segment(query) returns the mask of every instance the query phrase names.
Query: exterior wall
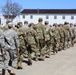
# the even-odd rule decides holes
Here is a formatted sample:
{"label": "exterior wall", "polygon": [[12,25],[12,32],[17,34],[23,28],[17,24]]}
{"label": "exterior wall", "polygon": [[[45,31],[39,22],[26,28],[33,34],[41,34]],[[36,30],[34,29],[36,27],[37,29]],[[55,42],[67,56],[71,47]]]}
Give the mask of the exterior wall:
{"label": "exterior wall", "polygon": [[[45,21],[49,21],[49,25],[50,23],[51,25],[55,23],[59,23],[58,24],[62,23],[62,24],[66,21],[70,23],[74,23],[72,24],[76,23],[76,14],[68,14],[70,15],[67,14],[21,14],[21,15],[16,17],[13,21],[16,25],[18,21],[19,22],[23,22],[23,24],[26,19],[29,23],[32,22],[36,24],[38,23],[38,18],[43,18],[43,24],[44,22]],[[57,16],[57,19],[54,19],[54,16]],[[71,16],[74,16],[74,19],[71,19]],[[49,16],[48,20],[47,18],[46,20],[46,16]],[[32,15],[33,17],[31,20],[30,17]],[[63,16],[65,16],[65,19],[63,19]],[[26,17],[24,18],[23,19],[23,15]]]}
{"label": "exterior wall", "polygon": [[4,26],[6,24],[6,20],[5,20],[3,15],[0,14],[1,23],[0,26]]}
{"label": "exterior wall", "polygon": [[13,20],[13,24],[15,25],[19,22],[23,22],[21,21],[20,20],[20,16],[16,16]]}

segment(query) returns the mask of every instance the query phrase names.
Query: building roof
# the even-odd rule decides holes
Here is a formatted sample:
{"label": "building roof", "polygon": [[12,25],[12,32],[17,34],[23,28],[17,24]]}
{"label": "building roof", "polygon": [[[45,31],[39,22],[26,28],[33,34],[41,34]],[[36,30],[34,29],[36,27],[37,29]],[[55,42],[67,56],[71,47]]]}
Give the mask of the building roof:
{"label": "building roof", "polygon": [[25,14],[76,14],[76,9],[25,9],[20,13]]}

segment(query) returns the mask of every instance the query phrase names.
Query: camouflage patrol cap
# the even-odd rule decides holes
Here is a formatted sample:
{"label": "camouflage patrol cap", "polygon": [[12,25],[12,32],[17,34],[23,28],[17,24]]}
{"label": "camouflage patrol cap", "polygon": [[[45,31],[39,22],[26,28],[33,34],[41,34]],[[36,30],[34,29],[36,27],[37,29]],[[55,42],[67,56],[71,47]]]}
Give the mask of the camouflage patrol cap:
{"label": "camouflage patrol cap", "polygon": [[39,20],[43,20],[43,18],[39,18]]}
{"label": "camouflage patrol cap", "polygon": [[46,21],[45,20],[45,24],[48,24],[50,22]]}
{"label": "camouflage patrol cap", "polygon": [[44,18],[39,18],[38,20],[39,22],[44,20],[42,19]]}
{"label": "camouflage patrol cap", "polygon": [[33,23],[31,23],[28,25],[30,27],[35,24]]}
{"label": "camouflage patrol cap", "polygon": [[56,26],[57,24],[58,23],[54,23],[53,26]]}
{"label": "camouflage patrol cap", "polygon": [[64,26],[65,25],[69,24],[69,22],[64,22]]}
{"label": "camouflage patrol cap", "polygon": [[8,27],[12,27],[13,25],[13,23],[11,21],[9,24],[8,22]]}
{"label": "camouflage patrol cap", "polygon": [[25,24],[27,23],[28,25],[28,21],[24,21],[24,25]]}

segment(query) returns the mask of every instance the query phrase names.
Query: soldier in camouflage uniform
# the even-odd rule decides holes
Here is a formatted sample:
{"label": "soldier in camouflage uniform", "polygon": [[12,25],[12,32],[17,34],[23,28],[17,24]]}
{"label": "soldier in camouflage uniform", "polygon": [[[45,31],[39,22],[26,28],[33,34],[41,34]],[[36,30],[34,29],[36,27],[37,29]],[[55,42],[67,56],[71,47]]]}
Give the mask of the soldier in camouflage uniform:
{"label": "soldier in camouflage uniform", "polygon": [[71,35],[72,35],[70,30],[69,23],[67,22],[65,22],[64,25],[65,36],[64,41],[65,42],[64,49],[69,48],[70,47]]}
{"label": "soldier in camouflage uniform", "polygon": [[3,42],[4,38],[3,32],[0,28],[0,75],[2,75],[2,71],[4,64],[3,66],[3,61],[2,48],[3,48],[5,44],[3,44],[4,40]]}
{"label": "soldier in camouflage uniform", "polygon": [[37,25],[36,29],[37,35],[38,45],[40,52],[40,59],[43,60],[44,60],[45,56],[44,58],[46,48],[45,47],[45,36],[44,38],[45,33],[45,29],[43,24],[42,23],[43,19],[42,21],[42,18],[39,18],[38,22],[39,22]]}
{"label": "soldier in camouflage uniform", "polygon": [[60,43],[60,39],[59,30],[57,24],[54,24],[54,26],[55,26],[53,30],[54,32],[53,31],[54,37],[54,48],[53,46],[54,54],[56,52],[57,54],[59,49]]}
{"label": "soldier in camouflage uniform", "polygon": [[75,36],[74,43],[76,43],[76,24],[74,24],[74,32]]}
{"label": "soldier in camouflage uniform", "polygon": [[5,43],[5,40],[4,35],[2,30],[0,28],[0,73],[2,68],[5,70],[5,75],[9,75],[8,70],[9,68],[8,66],[9,62],[9,58],[10,60],[8,49],[9,51],[10,47],[9,45]]}
{"label": "soldier in camouflage uniform", "polygon": [[20,48],[19,50],[20,45],[17,33],[13,30],[13,24],[11,23],[9,23],[8,26],[9,29],[4,32],[4,34],[6,41],[6,45],[7,43],[10,47],[9,50],[9,54],[12,61],[12,63],[11,74],[15,75],[15,72],[14,71],[17,66],[17,52],[19,52]]}
{"label": "soldier in camouflage uniform", "polygon": [[19,22],[18,25],[19,29],[18,27],[17,32],[19,39],[20,45],[20,49],[18,55],[18,59],[17,68],[19,69],[23,69],[22,65],[23,57],[23,56],[25,52],[26,47],[25,46],[25,33],[22,28],[22,22]]}
{"label": "soldier in camouflage uniform", "polygon": [[60,24],[60,38],[61,50],[65,49],[64,48],[64,42],[65,34],[63,24]]}
{"label": "soldier in camouflage uniform", "polygon": [[27,42],[28,46],[27,44],[28,56],[28,62],[29,60],[28,65],[32,65],[32,57],[33,59],[35,55],[36,57],[36,62],[38,59],[38,54],[37,56],[38,51],[37,44],[36,36],[37,34],[35,30],[33,28],[34,24],[32,23],[30,23],[29,26],[29,28],[26,32],[26,38]]}
{"label": "soldier in camouflage uniform", "polygon": [[51,34],[51,29],[49,25],[48,26],[48,21],[45,21],[45,38],[46,50],[47,57],[50,57],[51,49],[51,36],[52,32]]}
{"label": "soldier in camouflage uniform", "polygon": [[71,22],[70,26],[71,34],[72,34],[71,37],[71,45],[73,48],[74,44],[75,36],[75,31],[74,26]]}

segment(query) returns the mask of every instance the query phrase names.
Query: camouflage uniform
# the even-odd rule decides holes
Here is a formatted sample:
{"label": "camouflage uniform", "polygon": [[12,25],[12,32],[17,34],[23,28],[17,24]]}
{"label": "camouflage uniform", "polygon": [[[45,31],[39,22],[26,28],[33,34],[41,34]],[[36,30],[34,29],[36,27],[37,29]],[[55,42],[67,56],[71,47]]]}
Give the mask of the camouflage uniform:
{"label": "camouflage uniform", "polygon": [[65,36],[64,41],[65,42],[64,49],[65,49],[69,47],[70,47],[71,35],[70,27],[68,25],[70,24],[66,23],[65,22],[64,27]]}
{"label": "camouflage uniform", "polygon": [[37,26],[36,30],[37,34],[38,45],[40,52],[40,59],[43,60],[44,60],[45,50],[46,50],[45,45],[45,39],[44,34],[45,36],[45,30],[44,26],[40,21],[37,25]]}
{"label": "camouflage uniform", "polygon": [[45,21],[45,41],[46,49],[46,53],[49,57],[50,56],[51,48],[51,29],[49,25],[48,26],[48,21]]}
{"label": "camouflage uniform", "polygon": [[74,26],[74,32],[75,36],[74,43],[76,43],[76,23]]}
{"label": "camouflage uniform", "polygon": [[54,54],[56,52],[57,53],[59,49],[60,43],[60,39],[59,30],[57,26],[57,24],[55,24],[54,30],[53,35],[54,33],[54,48],[53,46]]}
{"label": "camouflage uniform", "polygon": [[18,67],[17,66],[17,53],[19,50],[20,45],[17,33],[11,28],[13,28],[13,24],[11,23],[8,24],[9,28],[9,29],[4,32],[5,40],[6,38],[6,43],[10,46],[9,53],[10,57],[12,61],[12,66],[11,73],[14,73],[14,68]]}
{"label": "camouflage uniform", "polygon": [[71,36],[71,42],[72,48],[74,46],[75,34],[75,30],[73,26],[73,24],[70,24]]}
{"label": "camouflage uniform", "polygon": [[37,59],[38,47],[37,49],[36,37],[37,33],[36,32],[33,28],[33,26],[32,28],[33,24],[32,22],[29,26],[29,28],[26,32],[26,38],[28,46],[27,48],[28,52],[28,58],[29,64],[28,62],[29,65],[32,64],[32,59],[34,56],[35,55]]}
{"label": "camouflage uniform", "polygon": [[1,50],[3,46],[4,45],[2,40],[4,40],[4,38],[2,30],[0,28],[0,75],[2,75],[3,63],[2,50]]}
{"label": "camouflage uniform", "polygon": [[64,28],[62,24],[60,26],[60,41],[62,51],[64,48],[64,36],[65,38]]}
{"label": "camouflage uniform", "polygon": [[10,49],[10,45],[9,47],[5,42],[5,40],[4,35],[2,30],[0,28],[0,73],[2,68],[6,71],[5,72],[6,75],[9,74],[7,70],[9,67],[8,68],[9,58],[10,60],[8,49]]}
{"label": "camouflage uniform", "polygon": [[25,52],[26,47],[25,46],[25,36],[24,32],[22,28],[22,23],[19,23],[19,29],[18,27],[17,32],[19,39],[20,45],[20,49],[18,55],[18,61],[17,66],[18,64],[17,68],[19,69],[22,69],[23,67],[22,66],[23,56]]}

